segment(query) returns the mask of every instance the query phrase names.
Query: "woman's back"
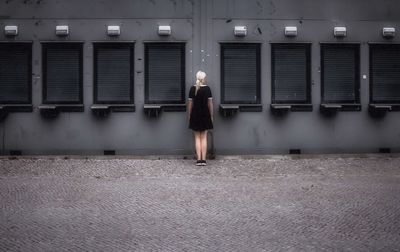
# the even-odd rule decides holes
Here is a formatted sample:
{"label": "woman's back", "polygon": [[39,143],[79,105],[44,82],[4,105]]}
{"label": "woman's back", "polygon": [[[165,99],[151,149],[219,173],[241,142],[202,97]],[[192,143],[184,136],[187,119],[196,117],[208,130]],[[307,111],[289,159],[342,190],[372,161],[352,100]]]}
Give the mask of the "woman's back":
{"label": "woman's back", "polygon": [[194,130],[205,130],[213,128],[211,117],[208,105],[208,100],[212,97],[211,90],[208,86],[204,85],[199,87],[196,94],[196,86],[192,86],[189,92],[189,99],[191,99],[193,103],[191,114],[190,123],[190,128]]}
{"label": "woman's back", "polygon": [[193,93],[193,97],[191,97],[193,100],[193,107],[205,108],[208,111],[207,103],[209,98],[211,97],[211,91],[209,87],[205,85],[204,86],[200,86],[196,94],[196,86],[192,86],[190,92],[191,93]]}
{"label": "woman's back", "polygon": [[213,127],[213,109],[211,89],[203,83],[205,83],[206,72],[198,71],[196,74],[196,85],[191,87],[189,93],[188,106],[189,124],[189,128],[193,130],[195,139],[196,152],[197,158],[196,165],[206,165],[207,143],[207,130],[212,129]]}

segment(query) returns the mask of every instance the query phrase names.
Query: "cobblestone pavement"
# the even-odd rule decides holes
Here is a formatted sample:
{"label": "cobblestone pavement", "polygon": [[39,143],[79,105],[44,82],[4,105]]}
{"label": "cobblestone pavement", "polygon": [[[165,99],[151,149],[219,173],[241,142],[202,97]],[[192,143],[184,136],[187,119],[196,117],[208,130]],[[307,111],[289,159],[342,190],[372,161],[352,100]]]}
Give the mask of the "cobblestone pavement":
{"label": "cobblestone pavement", "polygon": [[400,156],[374,155],[356,156],[327,156],[311,157],[273,156],[265,158],[251,159],[236,157],[211,160],[207,167],[196,167],[193,160],[173,159],[151,160],[120,157],[104,158],[23,157],[16,159],[0,157],[0,251],[400,251]]}

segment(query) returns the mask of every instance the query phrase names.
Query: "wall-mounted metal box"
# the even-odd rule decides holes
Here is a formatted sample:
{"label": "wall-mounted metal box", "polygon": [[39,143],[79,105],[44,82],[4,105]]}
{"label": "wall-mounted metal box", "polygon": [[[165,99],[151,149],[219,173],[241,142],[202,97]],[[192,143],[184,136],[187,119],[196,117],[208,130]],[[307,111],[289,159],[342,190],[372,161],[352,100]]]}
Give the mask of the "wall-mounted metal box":
{"label": "wall-mounted metal box", "polygon": [[69,26],[65,25],[58,25],[60,26],[56,26],[56,35],[59,36],[65,36],[69,35]]}
{"label": "wall-mounted metal box", "polygon": [[247,34],[247,27],[245,26],[235,26],[234,29],[234,35],[237,37],[245,37]]}
{"label": "wall-mounted metal box", "polygon": [[165,25],[160,25],[158,28],[158,34],[162,36],[167,36],[171,35],[172,31],[171,30],[171,26]]}
{"label": "wall-mounted metal box", "polygon": [[334,36],[337,37],[346,37],[347,35],[347,31],[346,27],[334,27]]}
{"label": "wall-mounted metal box", "polygon": [[297,27],[293,26],[289,26],[285,27],[285,36],[289,37],[293,37],[297,36]]}
{"label": "wall-mounted metal box", "polygon": [[393,38],[395,35],[395,28],[393,27],[385,27],[382,29],[382,33],[383,37],[388,38]]}
{"label": "wall-mounted metal box", "polygon": [[18,34],[18,26],[5,26],[4,31],[6,36],[17,36]]}
{"label": "wall-mounted metal box", "polygon": [[120,26],[108,26],[107,29],[107,35],[110,36],[118,36],[122,33],[121,32]]}

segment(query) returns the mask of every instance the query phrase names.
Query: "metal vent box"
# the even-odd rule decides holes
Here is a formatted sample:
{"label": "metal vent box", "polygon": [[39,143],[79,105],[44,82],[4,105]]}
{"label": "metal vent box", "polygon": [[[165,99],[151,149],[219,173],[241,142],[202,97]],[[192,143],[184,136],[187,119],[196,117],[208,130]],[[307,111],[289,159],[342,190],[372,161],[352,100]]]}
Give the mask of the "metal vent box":
{"label": "metal vent box", "polygon": [[63,25],[59,25],[61,26],[56,26],[56,35],[59,36],[65,36],[69,35],[69,26]]}
{"label": "metal vent box", "polygon": [[298,36],[297,35],[297,27],[293,26],[289,26],[285,27],[285,36],[290,37]]}
{"label": "metal vent box", "polygon": [[121,26],[108,26],[107,29],[107,34],[110,36],[119,36],[121,32],[120,27]]}
{"label": "metal vent box", "polygon": [[158,34],[164,36],[172,35],[171,34],[171,26],[159,26],[158,29]]}
{"label": "metal vent box", "polygon": [[4,31],[6,36],[14,36],[18,35],[18,26],[5,26]]}
{"label": "metal vent box", "polygon": [[393,38],[395,35],[395,28],[393,27],[384,27],[382,31],[383,38],[384,37],[389,38]]}
{"label": "metal vent box", "polygon": [[346,27],[334,27],[334,36],[337,37],[346,37],[347,35],[347,31]]}
{"label": "metal vent box", "polygon": [[245,26],[235,26],[234,29],[234,35],[238,37],[243,37],[247,35],[247,27]]}

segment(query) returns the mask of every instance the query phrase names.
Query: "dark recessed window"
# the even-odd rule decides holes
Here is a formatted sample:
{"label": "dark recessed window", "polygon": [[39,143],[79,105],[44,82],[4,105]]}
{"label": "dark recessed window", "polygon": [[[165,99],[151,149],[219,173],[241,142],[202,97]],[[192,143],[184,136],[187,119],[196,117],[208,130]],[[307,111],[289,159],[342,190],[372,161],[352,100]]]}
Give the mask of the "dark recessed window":
{"label": "dark recessed window", "polygon": [[31,91],[32,65],[31,61],[32,55],[32,43],[0,43],[0,104],[31,104]]}
{"label": "dark recessed window", "polygon": [[83,103],[82,84],[82,74],[83,70],[82,63],[82,43],[43,43],[43,102],[47,104],[79,104]]}
{"label": "dark recessed window", "polygon": [[146,103],[159,104],[181,104],[185,103],[185,43],[147,43],[145,46],[145,99]]}
{"label": "dark recessed window", "polygon": [[307,104],[311,103],[311,81],[310,77],[311,73],[310,60],[311,44],[271,44],[272,52],[272,103],[283,104]]}
{"label": "dark recessed window", "polygon": [[118,104],[124,104],[133,103],[134,99],[133,76],[134,67],[133,66],[133,54],[134,48],[133,44],[123,43],[113,44],[115,43],[96,43],[94,46],[94,99],[95,103]]}
{"label": "dark recessed window", "polygon": [[371,103],[400,103],[400,44],[374,44],[370,46],[370,99]]}
{"label": "dark recessed window", "polygon": [[222,103],[253,104],[260,103],[260,49],[260,44],[242,43],[225,43],[221,45],[221,97]]}
{"label": "dark recessed window", "polygon": [[359,103],[359,45],[355,44],[321,44],[321,73],[322,95],[322,103]]}

